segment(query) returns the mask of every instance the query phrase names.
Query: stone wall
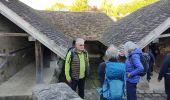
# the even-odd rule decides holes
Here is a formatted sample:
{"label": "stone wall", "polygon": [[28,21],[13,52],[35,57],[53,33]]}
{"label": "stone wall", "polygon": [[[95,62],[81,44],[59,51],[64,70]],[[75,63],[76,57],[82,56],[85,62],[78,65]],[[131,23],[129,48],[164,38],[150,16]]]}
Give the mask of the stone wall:
{"label": "stone wall", "polygon": [[166,37],[168,38],[161,38],[159,44],[160,52],[163,56],[164,55],[170,52],[170,43],[169,45],[170,41],[170,37]]}
{"label": "stone wall", "polygon": [[167,97],[164,91],[160,90],[147,90],[143,91],[145,90],[139,90],[141,91],[137,91],[138,100],[166,100]]}
{"label": "stone wall", "polygon": [[3,54],[8,56],[0,56],[0,67],[1,65],[0,72],[0,84],[5,81],[16,73],[26,65],[31,62],[34,61],[34,42],[30,42],[29,43],[28,38],[20,37],[0,37],[0,54]]}
{"label": "stone wall", "polygon": [[160,50],[160,55],[158,55],[156,63],[158,68],[159,68],[164,58],[167,53],[170,53],[170,37],[166,37],[168,38],[160,38],[159,41],[158,46]]}

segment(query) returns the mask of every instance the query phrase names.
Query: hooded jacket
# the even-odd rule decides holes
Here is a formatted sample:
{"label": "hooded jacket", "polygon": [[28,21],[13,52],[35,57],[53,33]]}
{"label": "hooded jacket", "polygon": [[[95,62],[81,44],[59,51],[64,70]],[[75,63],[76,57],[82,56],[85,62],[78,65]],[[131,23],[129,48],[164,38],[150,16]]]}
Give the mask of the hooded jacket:
{"label": "hooded jacket", "polygon": [[[126,81],[132,83],[138,83],[140,78],[139,74],[144,71],[144,68],[140,60],[140,54],[142,54],[142,50],[139,48],[134,49],[131,53],[129,53],[127,58],[125,62],[126,68],[126,74],[128,75],[129,72],[131,75],[131,77],[129,78],[127,77]],[[131,63],[132,60],[133,64]],[[130,60],[131,58],[131,61]]]}

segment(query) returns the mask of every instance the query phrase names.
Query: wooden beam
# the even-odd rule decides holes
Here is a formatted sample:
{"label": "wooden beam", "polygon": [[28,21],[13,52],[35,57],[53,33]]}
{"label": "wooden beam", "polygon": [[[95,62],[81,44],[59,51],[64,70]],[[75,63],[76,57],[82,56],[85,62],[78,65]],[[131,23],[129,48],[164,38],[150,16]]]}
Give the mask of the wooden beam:
{"label": "wooden beam", "polygon": [[28,41],[36,41],[36,39],[34,37],[30,36],[28,37]]}
{"label": "wooden beam", "polygon": [[43,50],[42,45],[39,41],[35,41],[35,52],[36,66],[36,83],[38,84],[43,83]]}
{"label": "wooden beam", "polygon": [[16,36],[27,37],[30,36],[26,33],[7,33],[3,32],[5,33],[0,32],[0,36],[3,36],[1,37],[6,36]]}
{"label": "wooden beam", "polygon": [[15,54],[10,54],[0,53],[0,57],[6,57],[15,56]]}
{"label": "wooden beam", "polygon": [[159,36],[159,38],[170,37],[170,33],[166,34],[163,34]]}

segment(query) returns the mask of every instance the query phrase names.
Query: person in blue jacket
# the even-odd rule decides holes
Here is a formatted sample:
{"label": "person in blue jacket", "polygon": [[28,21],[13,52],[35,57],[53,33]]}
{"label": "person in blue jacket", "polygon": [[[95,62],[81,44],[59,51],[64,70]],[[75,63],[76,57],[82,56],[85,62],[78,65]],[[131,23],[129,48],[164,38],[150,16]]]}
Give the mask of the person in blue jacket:
{"label": "person in blue jacket", "polygon": [[129,41],[125,43],[124,46],[125,54],[126,58],[127,58],[125,62],[126,68],[126,72],[127,76],[126,81],[126,88],[127,96],[127,100],[137,100],[136,90],[137,86],[138,81],[139,83],[140,78],[139,74],[144,71],[144,68],[140,60],[140,54],[142,54],[142,50],[137,46],[139,45],[137,45],[131,41]]}

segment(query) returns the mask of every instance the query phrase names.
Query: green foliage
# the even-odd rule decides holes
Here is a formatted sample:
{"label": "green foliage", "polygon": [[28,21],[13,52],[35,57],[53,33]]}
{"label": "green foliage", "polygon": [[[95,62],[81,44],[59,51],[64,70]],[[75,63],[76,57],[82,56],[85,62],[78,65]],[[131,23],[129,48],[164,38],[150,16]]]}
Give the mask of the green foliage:
{"label": "green foliage", "polygon": [[120,19],[125,16],[143,7],[151,4],[160,0],[132,0],[132,1],[128,3],[124,3],[118,6],[113,6],[112,1],[114,0],[103,0],[101,5],[100,8],[100,9],[96,7],[90,7],[88,4],[88,0],[75,0],[74,4],[70,6],[65,6],[65,5],[61,3],[57,3],[51,7],[46,9],[47,10],[59,10],[63,8],[68,9],[70,11],[100,11],[104,12],[108,15],[117,19],[117,20]]}
{"label": "green foliage", "polygon": [[133,0],[132,2],[123,4],[120,5],[115,7],[112,3],[108,3],[107,0],[103,0],[102,4],[101,5],[101,10],[107,14],[108,15],[116,18],[117,20],[120,19],[125,16],[143,7],[151,4],[158,1],[159,0]]}
{"label": "green foliage", "polygon": [[59,10],[63,8],[67,8],[66,7],[64,4],[60,3],[56,3],[56,4],[49,8],[46,8],[46,10]]}
{"label": "green foliage", "polygon": [[75,0],[75,3],[71,6],[69,7],[69,11],[88,11],[89,6],[88,5],[88,0]]}

